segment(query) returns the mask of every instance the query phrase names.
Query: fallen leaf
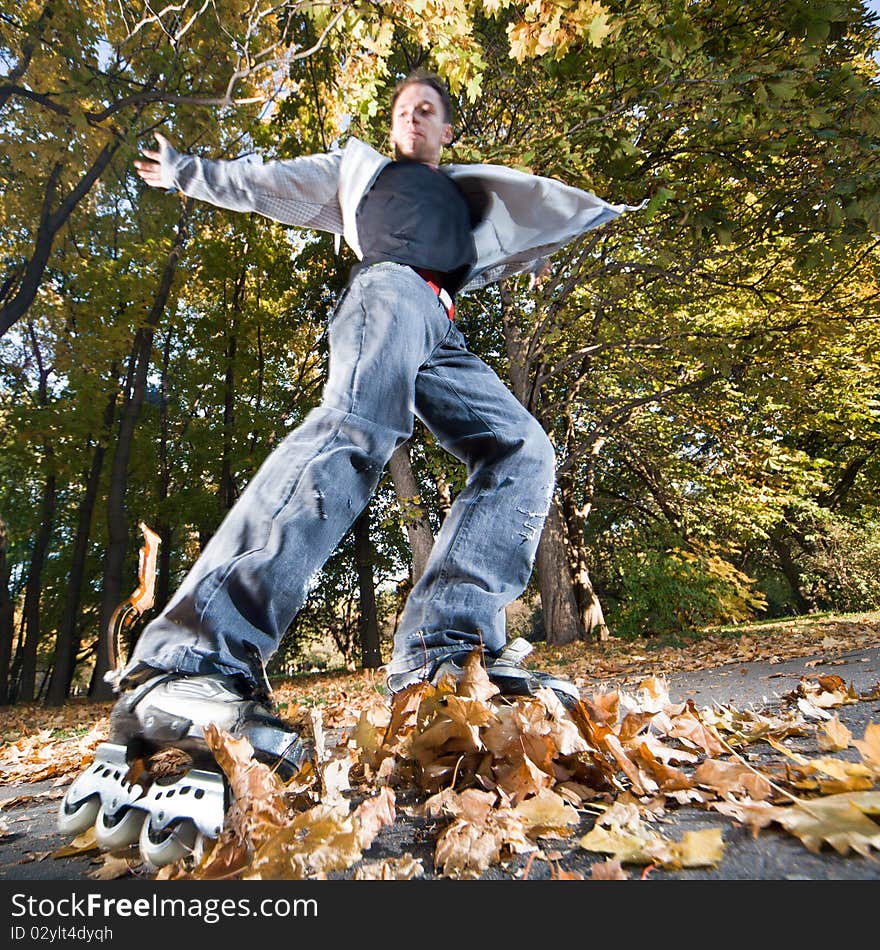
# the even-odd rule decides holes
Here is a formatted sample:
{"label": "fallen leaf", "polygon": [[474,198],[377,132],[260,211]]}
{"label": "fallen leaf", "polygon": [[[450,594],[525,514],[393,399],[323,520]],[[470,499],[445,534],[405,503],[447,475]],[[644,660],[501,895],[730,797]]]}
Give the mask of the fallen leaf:
{"label": "fallen leaf", "polygon": [[387,858],[380,861],[366,862],[355,869],[353,877],[356,880],[409,880],[424,875],[424,869],[420,860],[414,858],[408,851],[398,858]]}
{"label": "fallen leaf", "polygon": [[352,764],[351,758],[346,756],[342,758],[333,758],[319,766],[319,772],[321,777],[322,793],[321,800],[326,804],[338,803],[345,800],[343,793],[351,789],[349,774]]}
{"label": "fallen leaf", "polygon": [[98,880],[114,880],[129,875],[132,869],[129,861],[124,858],[109,854],[103,856],[103,862],[100,867],[87,873],[88,878]]}
{"label": "fallen leaf", "polygon": [[383,787],[377,795],[363,801],[355,810],[353,814],[353,821],[357,830],[359,846],[364,850],[369,848],[381,828],[393,824],[395,820],[395,793],[391,788]]}
{"label": "fallen leaf", "polygon": [[486,670],[481,661],[481,654],[479,649],[474,649],[468,655],[463,664],[463,671],[457,682],[456,692],[458,696],[484,702],[499,694],[501,690],[490,680]]}
{"label": "fallen leaf", "polygon": [[311,708],[309,713],[314,747],[313,754],[315,763],[320,766],[326,758],[326,743],[323,725],[323,715],[320,707],[316,706]]}
{"label": "fallen leaf", "polygon": [[204,737],[218,764],[226,776],[237,808],[227,813],[227,820],[234,819],[237,825],[235,829],[239,837],[253,840],[255,848],[279,826],[283,825],[287,818],[287,807],[285,799],[285,786],[275,771],[255,759],[252,746],[246,738],[236,738],[212,723],[204,728]]}
{"label": "fallen leaf", "polygon": [[880,725],[871,722],[867,724],[863,740],[853,740],[853,744],[859,751],[865,764],[873,770],[876,776],[880,776]]}
{"label": "fallen leaf", "polygon": [[51,855],[55,859],[83,854],[99,849],[95,839],[95,830],[93,825],[84,832],[77,836],[67,845],[52,852]]}
{"label": "fallen leaf", "polygon": [[790,808],[782,809],[776,820],[787,830],[799,838],[810,851],[818,853],[822,845],[827,843],[843,856],[851,850],[867,857],[872,848],[880,850],[880,826],[866,816],[870,814],[880,814],[880,792],[865,792],[830,796],[797,803]]}
{"label": "fallen leaf", "polygon": [[516,805],[514,810],[521,819],[527,834],[533,838],[541,836],[564,837],[568,834],[571,827],[579,824],[580,819],[574,808],[559,795],[549,789],[542,789],[538,794]]}
{"label": "fallen leaf", "polygon": [[727,751],[723,745],[692,710],[673,718],[669,736],[689,741],[695,746],[701,748],[708,754],[712,756],[723,754]]}
{"label": "fallen leaf", "polygon": [[445,875],[464,878],[477,878],[489,867],[499,861],[503,839],[502,831],[497,825],[487,823],[477,824],[461,819],[455,819],[439,836],[436,843],[434,859],[435,867],[442,870]]}
{"label": "fallen leaf", "polygon": [[596,880],[630,880],[629,876],[623,869],[619,860],[613,859],[608,859],[604,861],[593,863],[590,867],[591,879]]}
{"label": "fallen leaf", "polygon": [[726,797],[733,792],[746,793],[751,800],[763,800],[769,798],[773,791],[770,781],[747,766],[736,762],[726,762],[707,758],[693,773],[693,783],[715,790],[721,797]]}
{"label": "fallen leaf", "polygon": [[359,861],[362,855],[358,832],[345,805],[331,806],[319,804],[306,811],[295,815],[287,825],[265,840],[255,855],[249,869],[243,876],[247,879],[276,880],[301,880],[313,877],[324,878],[328,872],[344,870]]}
{"label": "fallen leaf", "polygon": [[690,867],[699,867],[716,866],[722,858],[724,849],[722,830],[718,828],[709,828],[696,831],[689,831],[684,834],[681,841],[673,844],[673,866]]}
{"label": "fallen leaf", "polygon": [[840,720],[836,714],[828,721],[823,723],[818,732],[817,737],[819,748],[824,751],[838,751],[848,748],[853,735]]}

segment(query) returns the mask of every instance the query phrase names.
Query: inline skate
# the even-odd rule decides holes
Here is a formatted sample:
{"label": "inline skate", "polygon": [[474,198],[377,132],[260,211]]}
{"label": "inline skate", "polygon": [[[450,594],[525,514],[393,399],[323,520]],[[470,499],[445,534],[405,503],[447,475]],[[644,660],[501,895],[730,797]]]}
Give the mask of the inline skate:
{"label": "inline skate", "polygon": [[[272,713],[267,694],[260,691],[246,695],[233,677],[218,675],[188,675],[163,672],[123,693],[112,710],[109,740],[97,748],[94,762],[70,786],[58,810],[57,827],[64,834],[79,834],[94,826],[97,845],[104,850],[120,850],[138,842],[143,861],[154,870],[204,848],[208,840],[219,837],[229,802],[228,787],[204,739],[203,728],[212,723],[238,737],[248,738],[258,759],[276,768],[283,779],[295,774],[307,756],[303,740]],[[160,760],[160,767],[150,767],[151,760]],[[165,750],[177,750],[170,758]]]}

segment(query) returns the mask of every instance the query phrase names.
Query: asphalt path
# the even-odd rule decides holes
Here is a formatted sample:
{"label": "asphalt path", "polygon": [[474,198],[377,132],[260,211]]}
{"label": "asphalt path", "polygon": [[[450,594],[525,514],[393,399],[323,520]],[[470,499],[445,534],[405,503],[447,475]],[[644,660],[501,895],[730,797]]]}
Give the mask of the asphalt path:
{"label": "asphalt path", "polygon": [[[645,881],[880,881],[880,860],[851,853],[844,857],[829,849],[814,855],[794,836],[771,827],[754,836],[751,831],[714,812],[687,806],[668,811],[662,822],[662,834],[679,841],[684,831],[722,827],[725,853],[717,867],[668,871],[651,869]],[[802,675],[835,673],[861,693],[868,693],[880,680],[880,648],[863,650],[788,660],[779,663],[747,662],[698,671],[674,673],[668,677],[672,701],[693,700],[699,709],[716,702],[742,709],[768,710],[785,705],[785,695],[795,689]],[[25,785],[7,785],[0,788],[0,801],[19,800],[0,809],[8,831],[0,839],[0,881],[86,881],[96,868],[96,854],[56,858],[51,855],[70,841],[55,830],[55,814],[65,787],[53,780]],[[399,815],[394,825],[383,830],[365,856],[369,861],[408,853],[421,860],[427,879],[431,879],[435,825],[427,820]],[[593,819],[585,815],[579,829],[566,841],[541,842],[544,852],[558,852],[555,861],[533,860],[529,867],[529,880],[551,879],[556,867],[590,876],[590,865],[604,857],[578,848],[577,839],[589,830]],[[868,722],[880,723],[880,698],[837,707],[834,711],[857,739],[862,737]],[[484,880],[511,881],[522,877],[526,859],[519,858],[509,864],[488,869]],[[791,739],[789,748],[808,757],[819,754],[814,737]],[[749,749],[752,764],[760,770],[762,759],[773,751],[759,743]],[[628,868],[631,878],[641,879],[641,868]],[[858,758],[855,749],[839,754]]]}

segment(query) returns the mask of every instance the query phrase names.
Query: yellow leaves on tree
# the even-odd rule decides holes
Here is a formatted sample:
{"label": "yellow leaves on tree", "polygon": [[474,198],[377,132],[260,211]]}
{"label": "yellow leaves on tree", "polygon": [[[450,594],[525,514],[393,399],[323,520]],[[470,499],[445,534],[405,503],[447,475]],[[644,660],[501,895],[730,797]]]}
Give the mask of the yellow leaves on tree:
{"label": "yellow leaves on tree", "polygon": [[609,12],[602,4],[593,0],[533,0],[524,8],[523,18],[507,27],[511,56],[520,62],[528,58],[546,55],[552,51],[556,59],[562,58],[576,42],[585,39],[593,46],[599,47],[613,30]]}

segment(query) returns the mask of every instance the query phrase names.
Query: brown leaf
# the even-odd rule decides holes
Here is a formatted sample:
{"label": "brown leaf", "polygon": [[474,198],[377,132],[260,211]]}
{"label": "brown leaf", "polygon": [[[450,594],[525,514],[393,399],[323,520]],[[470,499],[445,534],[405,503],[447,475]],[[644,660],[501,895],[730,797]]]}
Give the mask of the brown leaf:
{"label": "brown leaf", "polygon": [[131,871],[131,866],[128,860],[122,857],[115,856],[111,854],[102,855],[103,861],[100,867],[87,873],[88,878],[99,880],[114,880],[128,875]]}
{"label": "brown leaf", "polygon": [[416,724],[418,712],[423,699],[434,692],[434,688],[429,682],[419,682],[408,687],[395,695],[392,704],[391,718],[387,727],[383,741],[383,746],[387,752],[395,752],[399,750]]}
{"label": "brown leaf", "polygon": [[583,704],[592,720],[602,724],[613,724],[617,722],[619,706],[619,695],[617,691],[595,694],[588,699],[583,699]]}
{"label": "brown leaf", "polygon": [[766,778],[747,766],[736,762],[727,762],[706,758],[695,771],[693,775],[693,783],[716,790],[721,797],[726,797],[732,793],[745,793],[750,799],[760,801],[769,798],[773,791],[771,784]]}
{"label": "brown leaf", "polygon": [[481,654],[479,649],[474,649],[468,655],[463,664],[463,672],[458,680],[456,692],[459,696],[484,702],[499,694],[501,690],[490,680],[486,670],[481,661]]}
{"label": "brown leaf", "polygon": [[698,717],[691,710],[675,717],[672,721],[672,727],[669,731],[669,736],[677,738],[686,739],[712,756],[723,754],[727,751],[723,745]]}
{"label": "brown leaf", "polygon": [[499,787],[507,794],[511,801],[515,804],[532,795],[538,794],[541,790],[550,786],[553,782],[553,777],[541,769],[525,756],[521,756],[517,759],[500,761],[494,768],[495,778]]}
{"label": "brown leaf", "polygon": [[272,829],[284,825],[287,818],[284,784],[274,771],[254,758],[253,748],[245,738],[236,738],[212,723],[204,728],[205,739],[218,764],[227,778],[238,810],[229,813],[228,818],[237,817],[241,822],[235,830],[240,838],[253,840],[255,846],[272,833]]}
{"label": "brown leaf", "polygon": [[596,880],[630,880],[629,875],[622,869],[621,862],[615,859],[607,859],[606,861],[593,863],[590,867],[591,879]]}
{"label": "brown leaf", "polygon": [[231,830],[227,829],[219,837],[211,850],[206,853],[197,867],[191,872],[190,877],[201,880],[218,880],[227,879],[238,874],[247,867],[252,855],[251,849],[248,843],[235,835]]}
{"label": "brown leaf", "polygon": [[395,803],[395,793],[391,788],[383,787],[377,795],[362,802],[355,810],[352,817],[357,831],[359,847],[364,850],[369,848],[376,836],[382,828],[393,824],[396,816]]}
{"label": "brown leaf", "polygon": [[344,806],[329,806],[320,804],[295,816],[287,825],[265,840],[256,854],[248,872],[243,876],[248,879],[275,880],[302,880],[311,877],[325,877],[327,872],[344,870],[359,861],[362,855],[358,833],[351,816]]}
{"label": "brown leaf", "polygon": [[692,781],[682,772],[667,765],[653,754],[647,743],[641,743],[634,751],[633,756],[635,760],[658,784],[662,791],[673,791],[692,788]]}
{"label": "brown leaf", "polygon": [[493,824],[477,824],[461,819],[455,819],[438,837],[435,849],[434,864],[447,876],[467,878],[477,878],[489,867],[500,860],[503,836],[500,828]]}
{"label": "brown leaf", "polygon": [[801,839],[808,850],[818,853],[822,845],[828,843],[840,854],[845,856],[851,849],[867,857],[871,849],[880,850],[880,826],[868,818],[866,814],[880,814],[880,791],[836,795],[797,803],[789,808],[781,810],[776,820],[787,830]]}
{"label": "brown leaf", "polygon": [[95,839],[95,830],[93,826],[74,838],[69,844],[52,852],[50,857],[57,858],[61,858],[83,854],[99,849]]}

